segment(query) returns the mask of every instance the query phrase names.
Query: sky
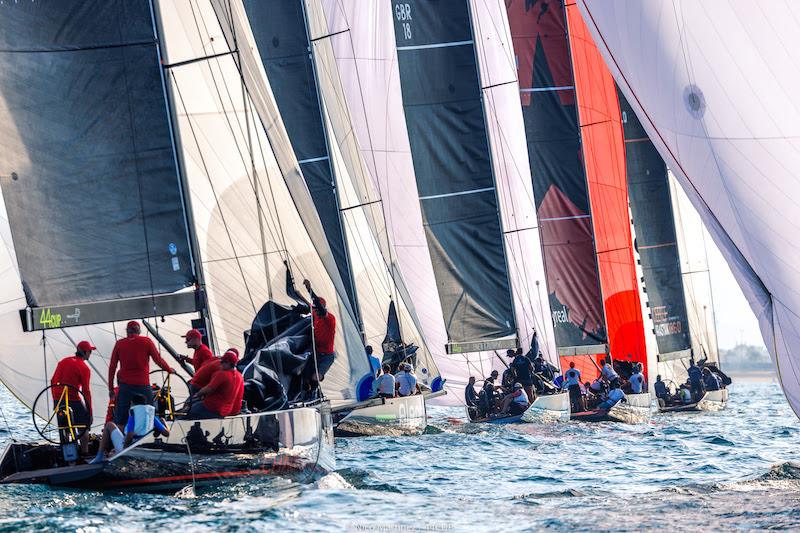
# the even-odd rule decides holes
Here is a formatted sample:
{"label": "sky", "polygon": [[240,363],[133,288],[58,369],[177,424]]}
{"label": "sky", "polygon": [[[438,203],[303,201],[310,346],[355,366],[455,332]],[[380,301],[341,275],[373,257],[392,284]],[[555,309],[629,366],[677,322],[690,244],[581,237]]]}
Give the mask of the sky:
{"label": "sky", "polygon": [[760,346],[764,346],[756,318],[724,259],[713,241],[709,238],[707,247],[709,266],[711,277],[719,347],[724,349],[731,348],[740,343]]}

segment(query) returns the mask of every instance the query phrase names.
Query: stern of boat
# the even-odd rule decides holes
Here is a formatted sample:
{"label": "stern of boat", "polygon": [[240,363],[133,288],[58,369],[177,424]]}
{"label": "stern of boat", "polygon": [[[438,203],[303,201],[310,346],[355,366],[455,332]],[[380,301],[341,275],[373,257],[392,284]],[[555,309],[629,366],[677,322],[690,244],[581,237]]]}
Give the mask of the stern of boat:
{"label": "stern of boat", "polygon": [[608,419],[614,421],[632,424],[643,423],[649,421],[651,414],[651,397],[649,393],[643,393],[639,394],[626,394],[627,402],[620,402],[612,407],[607,414]]}
{"label": "stern of boat", "polygon": [[521,417],[521,421],[529,423],[551,423],[568,422],[570,419],[570,404],[568,391],[555,394],[545,395],[538,396],[528,409]]}
{"label": "stern of boat", "polygon": [[727,404],[728,396],[728,392],[726,388],[714,391],[707,391],[699,402],[697,402],[696,409],[700,411],[705,411],[714,412],[723,410]]}
{"label": "stern of boat", "polygon": [[423,433],[427,425],[426,401],[423,394],[410,396],[384,399],[383,403],[363,407],[355,409],[342,418],[336,426],[336,436],[408,436],[419,435]]}

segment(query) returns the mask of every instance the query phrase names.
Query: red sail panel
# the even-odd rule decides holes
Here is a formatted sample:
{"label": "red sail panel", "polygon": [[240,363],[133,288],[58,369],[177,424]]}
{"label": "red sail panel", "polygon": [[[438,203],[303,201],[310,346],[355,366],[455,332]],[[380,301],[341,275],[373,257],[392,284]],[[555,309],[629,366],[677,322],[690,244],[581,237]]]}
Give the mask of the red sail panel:
{"label": "red sail panel", "polygon": [[603,294],[610,351],[614,359],[642,363],[647,377],[647,356],[629,219],[624,138],[617,95],[613,79],[593,41],[578,9],[574,2],[568,2],[566,7],[572,60],[584,157],[600,278],[601,290]]}

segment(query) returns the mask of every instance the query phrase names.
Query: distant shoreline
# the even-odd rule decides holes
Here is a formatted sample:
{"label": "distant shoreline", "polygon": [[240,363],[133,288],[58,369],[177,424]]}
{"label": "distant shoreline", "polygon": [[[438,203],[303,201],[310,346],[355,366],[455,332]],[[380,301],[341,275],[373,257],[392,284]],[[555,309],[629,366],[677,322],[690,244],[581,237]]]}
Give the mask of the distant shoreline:
{"label": "distant shoreline", "polygon": [[762,383],[777,382],[777,374],[772,370],[733,370],[725,372],[731,377],[734,382],[747,382]]}

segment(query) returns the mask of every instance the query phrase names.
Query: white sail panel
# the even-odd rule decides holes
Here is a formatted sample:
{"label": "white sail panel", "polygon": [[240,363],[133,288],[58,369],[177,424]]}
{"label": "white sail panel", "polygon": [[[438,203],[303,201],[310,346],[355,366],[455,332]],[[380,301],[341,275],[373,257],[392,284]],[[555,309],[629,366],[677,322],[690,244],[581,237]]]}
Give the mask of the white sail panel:
{"label": "white sail panel", "polygon": [[709,362],[719,362],[711,280],[706,245],[709,237],[699,215],[670,171],[670,188],[678,242],[686,305],[693,352],[696,361],[706,356]]}
{"label": "white sail panel", "polygon": [[[312,241],[308,228],[321,233],[320,221],[313,212],[301,216],[297,206],[312,202],[305,187],[290,190],[275,155],[276,147],[288,146],[282,126],[275,122],[268,132],[263,128],[252,99],[244,97],[240,73],[232,55],[176,67],[171,70],[183,152],[192,198],[196,230],[200,242],[213,325],[219,349],[243,345],[243,332],[248,330],[258,309],[270,299],[283,304],[293,303],[286,293],[284,260],[288,260],[298,283],[306,278],[312,281],[316,293],[326,298],[337,319],[336,361],[323,382],[323,390],[330,399],[354,399],[357,383],[370,372],[354,320],[335,265],[330,269],[323,259],[330,254],[325,240]],[[170,64],[193,58],[226,53],[228,47],[211,6],[202,8],[188,1],[163,6]],[[251,146],[255,159],[250,159]]]}
{"label": "white sail panel", "polygon": [[794,92],[800,81],[800,67],[794,58],[800,39],[795,22],[800,16],[800,4],[779,0],[764,6],[738,0],[727,3],[724,10],[705,2],[683,1],[579,0],[581,11],[615,78],[663,158],[674,173],[731,268],[758,320],[765,343],[776,363],[787,398],[796,412],[800,412],[800,272],[800,220],[795,192],[800,186],[800,113]]}
{"label": "white sail panel", "polygon": [[391,3],[387,0],[366,3],[355,0],[323,0],[330,34],[339,33],[330,38],[335,54],[344,94],[347,100],[353,126],[369,175],[383,200],[388,236],[395,252],[393,268],[402,275],[414,308],[413,312],[449,391],[448,396],[435,400],[453,404],[463,403],[463,390],[470,374],[479,378],[502,366],[495,353],[445,354],[447,338],[430,257],[424,233],[416,183],[403,110],[394,38]]}
{"label": "white sail panel", "polygon": [[542,253],[523,119],[518,94],[517,70],[505,4],[503,0],[471,0],[472,17],[476,40],[482,44],[476,47],[484,96],[484,106],[503,225],[509,274],[511,280],[520,345],[524,348],[530,347],[533,330],[538,332],[540,350],[552,364],[558,365]]}

